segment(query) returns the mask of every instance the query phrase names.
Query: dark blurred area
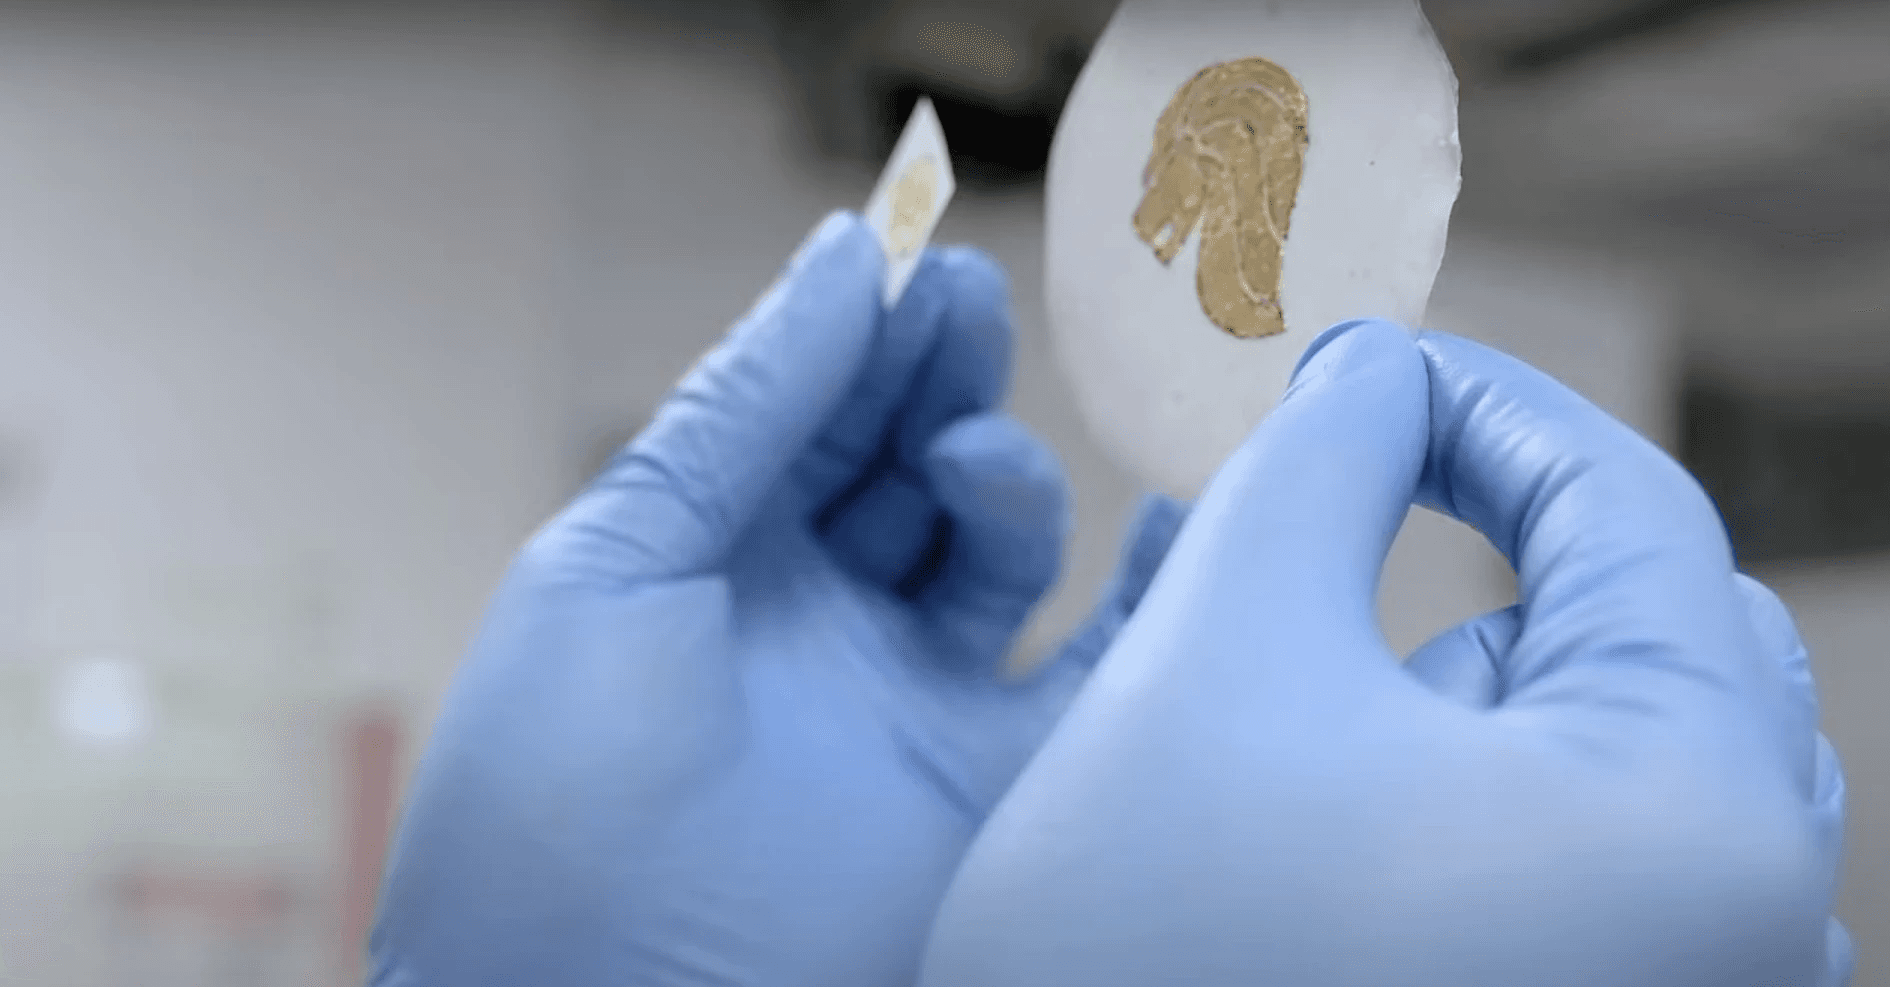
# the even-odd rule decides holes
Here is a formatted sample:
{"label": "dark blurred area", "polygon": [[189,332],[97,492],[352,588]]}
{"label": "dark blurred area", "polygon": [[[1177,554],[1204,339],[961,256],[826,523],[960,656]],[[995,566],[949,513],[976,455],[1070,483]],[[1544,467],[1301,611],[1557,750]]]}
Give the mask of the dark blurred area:
{"label": "dark blurred area", "polygon": [[1790,399],[1764,397],[1696,382],[1684,394],[1684,446],[1687,463],[1715,498],[1737,550],[1746,563],[1853,556],[1890,550],[1890,418],[1890,398],[1879,394],[1866,399],[1809,396]]}
{"label": "dark blurred area", "polygon": [[[0,8],[0,536],[0,985],[336,985],[354,980],[390,807],[494,579],[523,538],[639,426],[675,379],[745,306],[823,211],[860,205],[917,97],[936,103],[961,184],[939,236],[984,247],[1012,273],[1018,337],[1014,411],[1051,440],[1071,471],[1081,519],[1061,585],[1025,645],[1051,642],[1090,606],[1138,490],[1084,431],[1044,331],[1042,186],[1058,114],[1116,5],[1108,0],[546,0],[542,2],[73,2]],[[1540,295],[1474,263],[1453,276],[1457,297],[1503,288],[1523,306],[1491,340],[1516,338],[1589,377],[1659,378],[1654,430],[1717,499],[1741,562],[1777,587],[1803,625],[1851,775],[1852,835],[1843,909],[1860,946],[1859,985],[1890,982],[1890,733],[1884,732],[1890,587],[1890,4],[1879,0],[1428,0],[1423,4],[1459,77],[1464,186],[1452,220],[1452,256],[1574,252],[1627,271],[1665,300],[1640,314],[1678,358],[1650,373],[1582,326],[1637,307],[1602,278]]]}

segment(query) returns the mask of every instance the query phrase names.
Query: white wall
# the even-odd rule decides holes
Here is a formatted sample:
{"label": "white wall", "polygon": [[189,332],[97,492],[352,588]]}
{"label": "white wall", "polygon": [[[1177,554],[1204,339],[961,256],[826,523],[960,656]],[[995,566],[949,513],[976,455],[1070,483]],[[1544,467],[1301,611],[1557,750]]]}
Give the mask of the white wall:
{"label": "white wall", "polygon": [[[6,585],[32,594],[3,649],[8,714],[0,774],[0,956],[12,984],[114,983],[96,940],[94,879],[142,844],[161,846],[149,855],[233,866],[281,865],[325,895],[338,868],[326,701],[365,692],[393,692],[424,718],[507,555],[564,491],[560,269],[569,261],[570,58],[558,25],[544,14],[435,24],[371,20],[169,19],[8,13],[0,28],[0,386],[3,429],[28,437],[45,462],[32,499],[14,506]],[[109,757],[60,746],[47,727],[42,697],[55,665],[106,651],[156,668],[158,728],[146,747]],[[326,941],[311,945],[298,964],[331,960]],[[303,611],[320,604],[331,612],[321,625]]]}

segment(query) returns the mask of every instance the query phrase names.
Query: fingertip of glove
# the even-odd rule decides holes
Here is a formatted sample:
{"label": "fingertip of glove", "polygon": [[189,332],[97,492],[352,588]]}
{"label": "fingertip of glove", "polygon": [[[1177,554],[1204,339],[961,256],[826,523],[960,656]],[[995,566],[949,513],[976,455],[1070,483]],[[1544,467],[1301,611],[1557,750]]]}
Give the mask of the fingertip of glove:
{"label": "fingertip of glove", "polygon": [[1190,508],[1185,502],[1161,493],[1144,494],[1136,506],[1130,526],[1125,560],[1134,568],[1152,568],[1159,564],[1187,516]]}
{"label": "fingertip of glove", "polygon": [[928,251],[927,261],[936,267],[958,321],[999,327],[1008,325],[1011,300],[1010,278],[1001,264],[985,251],[972,246],[950,245]]}
{"label": "fingertip of glove", "polygon": [[1136,517],[1146,523],[1161,520],[1178,520],[1185,517],[1190,508],[1189,503],[1166,493],[1150,492],[1142,495],[1136,507]]}
{"label": "fingertip of glove", "polygon": [[1826,937],[1826,958],[1829,987],[1849,987],[1855,967],[1855,950],[1852,938],[1840,922],[1833,918],[1827,920]]}
{"label": "fingertip of glove", "polygon": [[790,266],[794,270],[802,270],[814,265],[842,264],[848,266],[862,264],[878,267],[884,264],[885,258],[877,236],[859,213],[849,210],[835,210],[826,215],[805,240]]}
{"label": "fingertip of glove", "polygon": [[946,462],[987,466],[996,461],[1012,461],[1029,454],[1039,443],[1022,423],[1001,412],[989,411],[963,415],[944,427],[932,441],[926,456],[928,462]]}
{"label": "fingertip of glove", "polygon": [[1067,514],[1069,497],[1067,476],[1055,452],[1018,420],[999,411],[965,416],[944,430],[925,453],[925,468],[939,496],[961,510],[975,510],[993,520],[1035,521],[1047,515]]}
{"label": "fingertip of glove", "polygon": [[1734,573],[1735,588],[1745,605],[1753,628],[1764,643],[1768,656],[1790,660],[1802,656],[1803,648],[1791,613],[1781,599],[1762,583],[1743,573]]}
{"label": "fingertip of glove", "polygon": [[1117,603],[1125,614],[1137,606],[1163,564],[1188,516],[1189,505],[1165,494],[1154,493],[1143,496],[1124,540],[1116,589]]}
{"label": "fingertip of glove", "polygon": [[1841,819],[1847,796],[1847,786],[1842,767],[1842,763],[1834,746],[1821,732],[1816,738],[1813,796],[1814,804],[1838,820],[1841,829]]}
{"label": "fingertip of glove", "polygon": [[939,263],[956,276],[962,278],[975,285],[1008,290],[1009,279],[1002,264],[985,250],[967,244],[952,244],[938,247],[934,251]]}
{"label": "fingertip of glove", "polygon": [[1416,356],[1412,332],[1396,322],[1373,318],[1342,322],[1322,331],[1309,345],[1295,366],[1284,401],[1317,382],[1341,378],[1382,362],[1394,354]]}
{"label": "fingertip of glove", "polygon": [[1364,320],[1352,320],[1333,325],[1322,331],[1312,340],[1296,363],[1289,380],[1298,380],[1311,361],[1334,342],[1362,324]]}

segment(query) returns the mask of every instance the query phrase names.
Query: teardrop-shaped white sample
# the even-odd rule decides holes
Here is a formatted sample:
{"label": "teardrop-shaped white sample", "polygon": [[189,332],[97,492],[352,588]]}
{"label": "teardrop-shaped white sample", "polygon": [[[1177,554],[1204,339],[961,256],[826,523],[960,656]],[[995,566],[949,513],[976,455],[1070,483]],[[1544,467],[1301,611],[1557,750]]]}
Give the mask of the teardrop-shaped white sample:
{"label": "teardrop-shaped white sample", "polygon": [[1063,112],[1049,164],[1046,197],[1046,304],[1052,338],[1090,430],[1108,453],[1152,488],[1191,499],[1278,400],[1306,343],[1328,326],[1351,318],[1382,317],[1415,326],[1423,318],[1460,182],[1454,73],[1414,0],[1125,0],[1102,35]]}

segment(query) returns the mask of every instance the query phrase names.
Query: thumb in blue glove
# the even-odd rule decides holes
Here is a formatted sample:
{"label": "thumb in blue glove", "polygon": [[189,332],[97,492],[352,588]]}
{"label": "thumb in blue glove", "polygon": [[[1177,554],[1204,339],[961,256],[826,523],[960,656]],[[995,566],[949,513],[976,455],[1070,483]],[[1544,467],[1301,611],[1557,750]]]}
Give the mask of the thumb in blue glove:
{"label": "thumb in blue glove", "polygon": [[[1838,860],[1843,786],[1835,757],[1820,736],[1802,647],[1776,598],[1734,572],[1721,524],[1699,486],[1657,448],[1541,373],[1464,339],[1367,322],[1338,327],[1313,345],[1284,401],[1220,472],[1195,508],[1148,593],[1063,721],[982,832],[943,906],[920,983],[928,987],[1187,985],[1610,987],[1836,987],[1849,977],[1849,941],[1829,917]],[[1440,636],[1402,667],[1376,627],[1377,574],[1411,503],[1437,508],[1482,530],[1517,569],[1521,602]]]}
{"label": "thumb in blue glove", "polygon": [[[880,308],[881,251],[858,217],[838,213],[819,228],[779,282],[671,394],[649,428],[521,552],[451,690],[410,792],[371,945],[374,984],[389,987],[731,983],[818,987],[910,984],[936,903],[973,832],[1048,730],[1109,630],[1087,632],[1043,675],[1020,683],[997,675],[1017,630],[1057,575],[1069,510],[1065,478],[1052,452],[999,408],[1009,373],[1011,334],[1002,272],[974,250],[930,250],[896,310]],[[1154,508],[1098,621],[1118,625],[1161,558],[1177,507]]]}

